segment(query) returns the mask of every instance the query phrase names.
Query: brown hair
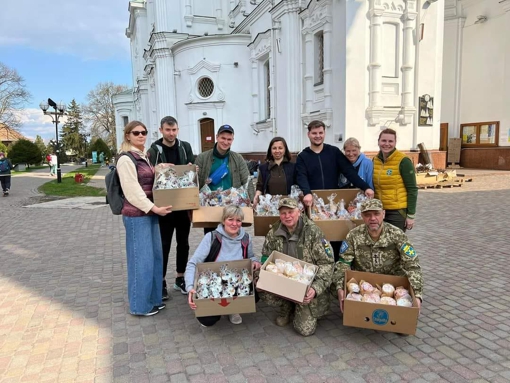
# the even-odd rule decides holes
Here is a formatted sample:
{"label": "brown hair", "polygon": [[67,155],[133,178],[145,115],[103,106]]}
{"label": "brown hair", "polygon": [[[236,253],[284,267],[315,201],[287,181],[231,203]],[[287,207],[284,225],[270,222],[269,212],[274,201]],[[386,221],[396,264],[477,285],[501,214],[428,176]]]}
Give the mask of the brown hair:
{"label": "brown hair", "polygon": [[378,140],[380,140],[381,136],[384,134],[390,134],[395,136],[395,142],[397,139],[397,134],[395,130],[388,128],[385,129],[380,132],[380,134]]}
{"label": "brown hair", "polygon": [[308,132],[315,128],[321,127],[325,129],[325,123],[319,120],[314,120],[309,123],[307,129],[308,127]]}
{"label": "brown hair", "polygon": [[291,162],[291,155],[288,148],[287,144],[284,138],[282,137],[275,137],[270,141],[266,156],[265,161],[274,161],[273,155],[271,150],[274,143],[277,142],[282,142],[285,149],[284,158],[288,160],[287,161]]}
{"label": "brown hair", "polygon": [[131,147],[131,143],[127,140],[127,136],[131,133],[132,130],[138,126],[142,126],[147,132],[147,130],[146,126],[143,123],[139,121],[133,120],[126,125],[124,129],[124,136],[123,141],[121,145],[121,151],[124,152],[128,151]]}

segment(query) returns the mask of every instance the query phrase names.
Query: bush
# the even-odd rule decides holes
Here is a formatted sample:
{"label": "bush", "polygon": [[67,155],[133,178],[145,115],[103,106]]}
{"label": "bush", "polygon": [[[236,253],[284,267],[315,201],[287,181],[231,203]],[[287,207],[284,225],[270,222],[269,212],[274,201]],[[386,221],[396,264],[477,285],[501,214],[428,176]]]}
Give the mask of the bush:
{"label": "bush", "polygon": [[6,158],[7,156],[8,158],[8,149],[6,145],[4,145],[1,141],[0,143],[0,152],[3,152]]}
{"label": "bush", "polygon": [[20,139],[11,145],[9,152],[9,157],[12,163],[15,164],[40,165],[42,161],[42,154],[40,148],[35,144],[30,141],[24,139]]}
{"label": "bush", "polygon": [[107,158],[111,159],[112,157],[112,153],[110,149],[106,143],[100,138],[98,138],[94,141],[93,141],[88,150],[89,159],[92,156],[91,152],[96,151],[99,159],[99,153],[103,152],[105,156],[105,158]]}

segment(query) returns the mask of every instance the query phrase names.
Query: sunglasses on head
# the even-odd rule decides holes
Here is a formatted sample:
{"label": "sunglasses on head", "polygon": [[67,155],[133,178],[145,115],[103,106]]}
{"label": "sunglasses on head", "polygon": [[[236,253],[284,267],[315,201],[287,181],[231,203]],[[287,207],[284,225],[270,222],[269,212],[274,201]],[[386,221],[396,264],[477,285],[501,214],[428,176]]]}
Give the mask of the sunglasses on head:
{"label": "sunglasses on head", "polygon": [[141,131],[131,131],[131,133],[135,136],[139,136],[141,134],[142,136],[146,136],[147,135],[147,131],[145,130]]}

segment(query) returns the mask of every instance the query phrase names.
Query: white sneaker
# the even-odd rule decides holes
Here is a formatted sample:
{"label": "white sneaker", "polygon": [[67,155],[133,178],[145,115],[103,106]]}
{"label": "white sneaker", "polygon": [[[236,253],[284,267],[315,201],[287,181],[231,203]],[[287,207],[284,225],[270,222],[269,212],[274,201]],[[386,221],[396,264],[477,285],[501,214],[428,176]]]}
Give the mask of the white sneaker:
{"label": "white sneaker", "polygon": [[231,323],[237,325],[242,323],[242,317],[238,314],[232,314],[228,316]]}

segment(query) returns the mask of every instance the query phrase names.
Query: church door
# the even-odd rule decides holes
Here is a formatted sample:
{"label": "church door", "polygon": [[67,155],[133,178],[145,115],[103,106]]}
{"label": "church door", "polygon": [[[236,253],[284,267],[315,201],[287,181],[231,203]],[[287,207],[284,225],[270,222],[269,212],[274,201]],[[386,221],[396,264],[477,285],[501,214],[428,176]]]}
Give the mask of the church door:
{"label": "church door", "polygon": [[210,118],[205,118],[200,121],[201,147],[201,151],[204,152],[208,150],[213,149],[215,143],[214,120]]}

